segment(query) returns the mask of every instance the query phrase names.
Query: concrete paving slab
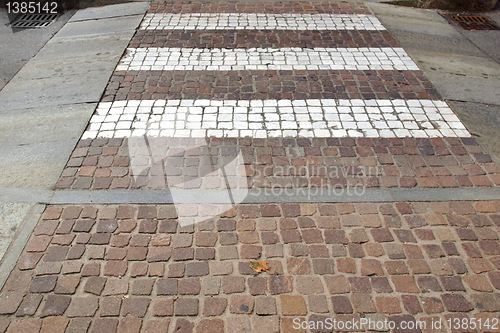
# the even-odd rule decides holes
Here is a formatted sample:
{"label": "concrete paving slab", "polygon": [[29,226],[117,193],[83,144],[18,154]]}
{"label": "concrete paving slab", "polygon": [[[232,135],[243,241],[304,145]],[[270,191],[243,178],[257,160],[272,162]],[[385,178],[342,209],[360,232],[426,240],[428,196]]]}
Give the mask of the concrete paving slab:
{"label": "concrete paving slab", "polygon": [[500,85],[500,65],[492,59],[453,27],[442,17],[436,11],[415,9],[376,3],[372,3],[368,5],[384,25],[394,36],[421,68],[445,99],[496,104],[500,104],[500,93],[497,89]]}
{"label": "concrete paving slab", "polygon": [[[53,189],[69,157],[86,126],[118,61],[142,18],[142,14],[118,18],[102,19],[83,21],[76,21],[65,26],[9,83],[0,93],[0,172],[2,176],[0,180],[0,225],[0,257],[5,256],[0,265],[0,289],[15,265],[45,206],[36,202],[49,202]],[[131,4],[130,11],[125,5],[114,16],[142,13],[146,10],[138,11],[139,6]],[[0,73],[5,82],[11,78],[6,74]],[[96,10],[89,16],[101,12]]]}
{"label": "concrete paving slab", "polygon": [[0,187],[0,201],[9,202],[9,201],[21,203],[37,203],[46,204],[50,203],[52,198],[54,194],[53,190],[34,189],[12,188],[6,188]]}
{"label": "concrete paving slab", "polygon": [[[44,189],[51,189],[57,181],[67,160],[84,130],[90,117],[97,104],[84,104],[39,108],[26,110],[18,110],[0,113],[0,128],[1,132],[0,139],[1,146],[0,151],[3,158],[0,161],[0,172],[3,176],[0,180],[0,186],[7,187],[18,187]],[[28,126],[31,131],[19,130]]]}
{"label": "concrete paving slab", "polygon": [[28,212],[34,205],[33,203],[0,202],[0,262],[11,243],[21,223],[25,217]]}
{"label": "concrete paving slab", "polygon": [[[4,147],[11,146],[18,146],[38,142],[49,142],[62,140],[62,138],[74,140],[79,138],[87,124],[88,118],[94,110],[96,103],[87,103],[89,104],[69,105],[26,109],[0,112],[0,145]],[[30,129],[29,131],[18,131],[23,126]]]}
{"label": "concrete paving slab", "polygon": [[39,29],[29,29],[19,30],[14,32],[9,25],[9,19],[5,10],[0,10],[0,45],[3,47],[0,47],[0,91],[16,74],[53,36],[67,21],[75,12],[74,10],[68,11],[57,18],[50,26]]}
{"label": "concrete paving slab", "polygon": [[78,37],[91,38],[92,36],[115,35],[122,33],[131,37],[135,29],[142,20],[143,14],[129,16],[108,18],[90,21],[84,21],[70,22],[62,28],[50,42],[58,42],[60,38],[80,38]]}
{"label": "concrete paving slab", "polygon": [[78,141],[74,139],[49,142],[28,144],[17,146],[0,147],[0,155],[3,157],[0,161],[0,172],[3,176],[0,180],[0,186],[5,187],[21,187],[26,188],[49,189],[53,187],[62,172],[65,162]]}
{"label": "concrete paving slab", "polygon": [[[500,30],[482,30],[470,31],[459,28],[458,26],[454,27],[463,35],[473,43],[485,53],[497,62],[500,63],[500,43],[496,42],[491,42],[500,40]],[[493,21],[498,25],[500,25],[500,3],[498,3],[496,9],[492,11],[480,13],[489,18]]]}
{"label": "concrete paving slab", "polygon": [[[142,16],[141,15],[121,18],[106,19],[97,21],[78,22],[67,25],[32,59],[0,93],[0,110],[9,110],[77,103],[98,102],[112,72],[129,41]],[[84,81],[84,90],[82,85]]]}
{"label": "concrete paving slab", "polygon": [[438,53],[422,52],[416,57],[418,65],[423,67],[426,74],[445,99],[470,102],[500,105],[500,65],[488,58],[454,55],[449,55]]}
{"label": "concrete paving slab", "polygon": [[146,12],[149,6],[149,2],[130,2],[132,3],[120,4],[112,5],[94,8],[88,8],[80,10],[74,15],[70,18],[69,22],[75,22],[80,21],[102,19],[107,18],[129,16],[133,15],[142,14]]}
{"label": "concrete paving slab", "polygon": [[[71,61],[62,66],[54,57],[52,62],[35,61],[24,68],[0,93],[0,111],[79,103],[97,102],[98,101],[115,65],[120,56],[115,53],[104,56],[96,49],[93,57],[83,57],[77,60],[75,53],[73,59],[68,55],[61,57]],[[123,45],[124,40],[106,40],[96,43],[81,43],[82,45],[91,44],[97,48],[97,45]],[[82,82],[85,82],[85,89],[82,89]]]}
{"label": "concrete paving slab", "polygon": [[6,215],[0,217],[1,224],[4,225],[4,217],[10,219],[11,219],[12,227],[15,223],[17,229],[15,235],[14,235],[6,241],[9,242],[8,251],[1,253],[0,270],[0,289],[2,288],[18,260],[19,256],[24,248],[45,208],[45,205],[33,204],[5,203],[0,203],[0,206],[5,208]]}
{"label": "concrete paving slab", "polygon": [[500,128],[500,106],[496,105],[490,105],[478,103],[462,102],[452,101],[450,104],[456,114],[463,122],[467,124],[468,129],[473,135],[477,136],[477,140],[490,154],[493,160],[498,164],[500,164],[500,133],[498,129]]}
{"label": "concrete paving slab", "polygon": [[500,43],[492,43],[492,41],[496,41],[500,40],[500,30],[484,31],[471,31],[463,30],[463,35],[473,42],[476,46],[498,63],[500,63]]}
{"label": "concrete paving slab", "polygon": [[[285,203],[289,202],[308,203],[376,202],[407,201],[411,202],[420,201],[459,201],[484,200],[500,200],[500,188],[473,188],[449,189],[445,188],[409,189],[361,189],[283,189],[283,191],[265,189],[248,191],[232,190],[233,194],[244,199],[241,203],[247,204],[266,203]],[[216,204],[225,204],[225,191],[211,190],[112,190],[105,191],[93,190],[61,190],[54,192],[48,203],[53,205],[76,204]],[[32,198],[47,200],[47,193],[39,193]],[[3,191],[0,188],[0,196]]]}

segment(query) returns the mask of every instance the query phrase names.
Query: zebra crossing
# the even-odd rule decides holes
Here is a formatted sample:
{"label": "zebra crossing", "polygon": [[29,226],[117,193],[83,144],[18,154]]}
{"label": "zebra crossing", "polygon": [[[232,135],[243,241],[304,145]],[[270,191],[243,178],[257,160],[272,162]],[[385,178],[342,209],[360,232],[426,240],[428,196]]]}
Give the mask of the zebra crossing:
{"label": "zebra crossing", "polygon": [[260,30],[267,30],[271,29],[284,30],[386,30],[374,15],[352,14],[294,14],[288,13],[280,14],[252,13],[248,14],[244,13],[190,13],[184,14],[158,13],[156,14],[147,14],[141,25],[141,29],[152,30],[168,30],[172,29],[189,30],[229,30],[233,29]]}
{"label": "zebra crossing", "polygon": [[[116,68],[116,72],[123,72],[125,77],[116,90],[134,90],[132,95],[151,90],[156,98],[118,98],[100,103],[82,139],[109,138],[125,138],[133,136],[196,137],[251,137],[255,138],[288,137],[324,138],[329,137],[412,138],[453,137],[470,137],[468,131],[443,100],[432,98],[393,98],[384,91],[393,84],[380,85],[381,78],[394,77],[399,85],[401,75],[421,74],[418,67],[403,49],[379,37],[385,29],[378,19],[365,8],[362,14],[358,8],[350,12],[347,6],[338,12],[325,10],[289,12],[285,8],[275,13],[267,13],[254,8],[254,12],[227,12],[230,8],[217,12],[195,12],[162,12],[161,8],[146,15],[135,38]],[[334,73],[340,78],[334,86],[322,87],[324,94],[332,92],[334,98],[316,98],[316,84],[312,83],[310,91],[303,91],[302,98],[274,98],[266,86],[252,81],[256,77],[267,77],[271,70],[280,73],[304,74],[314,80],[314,76]],[[336,91],[364,92],[368,89],[379,89],[382,93],[366,98],[347,98]],[[183,73],[193,73],[201,82],[190,80],[167,87],[166,82]],[[339,41],[339,33],[348,31],[368,34],[373,37],[354,41],[345,38]],[[404,94],[415,91],[422,95],[421,89],[412,78],[401,84]],[[257,32],[267,36],[272,47],[254,47],[257,41],[250,41]],[[317,34],[326,47],[304,47],[312,35],[307,35],[308,31]],[[303,88],[302,82],[287,86],[290,82],[283,81],[282,86],[290,95]],[[206,98],[221,91],[231,91],[243,98]],[[190,90],[190,98],[177,98],[170,95],[178,89]],[[178,47],[183,40],[190,46],[206,39],[205,47]],[[167,37],[176,31],[182,31],[178,41]],[[259,99],[244,92],[260,91]],[[217,86],[218,82],[229,77],[230,81]],[[142,42],[155,44],[144,47]],[[425,87],[431,86],[430,82],[423,82]],[[290,36],[279,35],[280,30]],[[247,82],[246,86],[238,86],[242,82]],[[377,98],[386,94],[390,98]],[[207,83],[207,77],[214,80]]]}

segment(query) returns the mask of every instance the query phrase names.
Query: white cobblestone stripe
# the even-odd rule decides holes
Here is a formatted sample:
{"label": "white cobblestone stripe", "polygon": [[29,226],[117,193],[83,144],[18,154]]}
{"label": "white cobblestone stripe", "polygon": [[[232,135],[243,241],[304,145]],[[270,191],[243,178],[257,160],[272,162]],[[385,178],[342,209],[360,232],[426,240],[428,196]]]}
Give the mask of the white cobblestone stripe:
{"label": "white cobblestone stripe", "polygon": [[183,48],[129,48],[119,64],[116,70],[129,70],[133,71],[146,70],[418,70],[417,66],[402,48],[394,48],[389,47],[385,48],[265,48],[231,49],[217,48],[213,49]]}
{"label": "white cobblestone stripe", "polygon": [[154,137],[251,137],[259,138],[276,137],[413,137],[425,138],[430,137],[466,137],[471,136],[464,126],[444,101],[420,100],[347,100],[310,99],[304,100],[129,100],[100,103],[82,139],[101,137],[112,138],[121,138],[146,135]]}
{"label": "white cobblestone stripe", "polygon": [[363,14],[293,14],[289,13],[283,14],[243,13],[185,13],[181,14],[165,13],[157,13],[155,14],[147,14],[142,23],[140,29],[147,30],[175,29],[188,30],[232,30],[237,29],[258,30],[360,30],[386,30],[375,16]]}

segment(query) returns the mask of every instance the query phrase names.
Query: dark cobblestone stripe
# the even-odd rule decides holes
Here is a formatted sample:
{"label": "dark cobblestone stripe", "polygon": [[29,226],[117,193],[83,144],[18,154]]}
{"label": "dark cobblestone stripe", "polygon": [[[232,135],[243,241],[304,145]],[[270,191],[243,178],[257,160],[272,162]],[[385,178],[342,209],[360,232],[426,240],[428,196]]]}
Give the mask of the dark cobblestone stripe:
{"label": "dark cobblestone stripe", "polygon": [[426,77],[419,71],[352,71],[348,70],[336,71],[245,71],[116,71],[111,78],[101,101],[160,99],[229,99],[240,100],[263,99],[416,99],[429,99],[440,100],[441,96]]}
{"label": "dark cobblestone stripe", "polygon": [[320,2],[313,1],[309,2],[281,1],[272,2],[234,1],[223,1],[219,2],[205,1],[190,2],[186,1],[163,2],[159,1],[153,1],[150,6],[149,13],[266,13],[270,14],[289,13],[318,14],[323,13],[346,14],[371,14],[369,10],[363,2]]}
{"label": "dark cobblestone stripe", "polygon": [[[394,139],[345,138],[337,139],[256,139],[246,138],[244,139],[207,139],[211,149],[211,157],[223,159],[236,154],[239,149],[244,159],[249,188],[279,188],[284,187],[299,188],[332,187],[345,188],[359,186],[370,188],[435,188],[488,187],[500,185],[500,169],[472,138]],[[165,177],[161,172],[151,176],[134,178],[131,173],[127,139],[97,139],[95,140],[81,140],[69,161],[57,185],[57,189],[104,189],[165,188]],[[205,175],[206,166],[201,166],[197,156],[188,155],[167,161],[180,170],[177,180],[188,180]],[[192,146],[193,139],[166,139],[170,147]]]}
{"label": "dark cobblestone stripe", "polygon": [[131,41],[129,47],[133,48],[158,47],[203,48],[279,48],[290,47],[311,48],[322,47],[326,48],[343,47],[349,48],[376,47],[398,47],[396,40],[386,31],[346,30],[319,30],[315,31],[309,30],[294,31],[282,30],[208,30],[204,31],[188,30],[139,30]]}

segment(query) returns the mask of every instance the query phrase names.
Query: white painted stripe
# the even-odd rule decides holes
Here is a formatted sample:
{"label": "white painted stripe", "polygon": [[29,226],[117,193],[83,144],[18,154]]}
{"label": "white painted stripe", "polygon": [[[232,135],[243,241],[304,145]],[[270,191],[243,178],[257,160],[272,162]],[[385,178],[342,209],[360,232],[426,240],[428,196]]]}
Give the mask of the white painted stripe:
{"label": "white painted stripe", "polygon": [[402,48],[389,48],[265,48],[231,49],[216,48],[212,49],[184,48],[129,48],[117,67],[117,70],[241,70],[419,70],[417,66]]}
{"label": "white painted stripe", "polygon": [[463,137],[471,136],[445,102],[428,100],[345,100],[311,99],[309,100],[131,100],[100,103],[83,138],[110,137],[120,138],[146,135],[154,137],[251,137],[261,138],[274,137]]}
{"label": "white painted stripe", "polygon": [[267,30],[386,30],[375,16],[363,14],[292,14],[288,13],[280,14],[248,13],[185,13],[181,14],[163,13],[157,13],[155,14],[147,14],[142,23],[140,29],[151,30],[169,29],[194,30],[230,30],[237,29],[258,30],[256,29]]}

